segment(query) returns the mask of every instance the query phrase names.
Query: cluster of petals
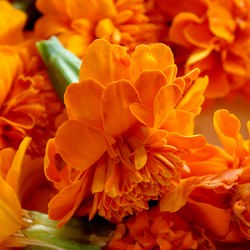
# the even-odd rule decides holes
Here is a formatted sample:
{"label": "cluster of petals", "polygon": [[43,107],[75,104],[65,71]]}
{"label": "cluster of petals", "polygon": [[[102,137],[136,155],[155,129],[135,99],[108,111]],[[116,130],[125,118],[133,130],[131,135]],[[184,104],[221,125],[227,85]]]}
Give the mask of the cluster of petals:
{"label": "cluster of petals", "polygon": [[65,104],[69,119],[59,127],[54,138],[48,141],[45,162],[45,172],[48,179],[54,183],[59,193],[49,202],[49,215],[63,224],[76,212],[83,215],[87,215],[91,218],[97,213],[112,221],[121,221],[124,216],[147,209],[149,200],[157,200],[162,195],[175,187],[179,181],[181,173],[185,168],[181,159],[175,156],[176,151],[199,147],[205,143],[203,136],[193,135],[193,120],[200,110],[207,79],[198,77],[199,70],[194,70],[182,77],[176,77],[177,70],[170,47],[160,43],[149,45],[139,45],[130,56],[122,46],[112,45],[104,39],[97,39],[88,48],[80,70],[80,82],[69,85],[65,93]]}
{"label": "cluster of petals", "polygon": [[194,228],[177,213],[160,212],[159,207],[154,207],[150,209],[130,218],[122,224],[118,224],[116,230],[112,239],[109,243],[107,249],[112,250],[134,250],[167,249],[208,249],[215,250],[216,248],[214,244],[207,238],[203,234],[202,230],[198,228]]}
{"label": "cluster of petals", "polygon": [[52,136],[56,128],[55,117],[62,112],[63,107],[51,85],[46,72],[42,64],[35,47],[35,41],[29,40],[14,46],[9,46],[5,45],[0,47],[0,65],[1,63],[0,77],[0,148],[10,147],[17,148],[20,143],[25,136],[31,136],[33,140],[31,147],[32,154],[42,156],[44,153],[44,149],[48,138]]}
{"label": "cluster of petals", "polygon": [[165,13],[170,15],[172,21],[169,32],[169,40],[174,44],[176,44],[183,48],[186,48],[187,56],[184,60],[185,67],[188,71],[192,68],[199,67],[203,74],[208,74],[210,82],[206,92],[206,98],[213,98],[224,97],[231,93],[237,91],[249,92],[250,38],[250,0],[245,0],[241,1],[235,0],[203,0],[197,1],[189,0],[177,5],[175,1],[157,1]]}
{"label": "cluster of petals", "polygon": [[38,9],[43,15],[35,24],[35,31],[36,35],[43,38],[47,38],[53,35],[57,35],[58,37],[68,49],[72,51],[76,54],[81,57],[89,44],[96,38],[102,38],[106,39],[112,43],[119,44],[125,46],[131,50],[137,45],[141,43],[159,42],[160,37],[166,28],[160,13],[155,10],[154,4],[154,0],[95,0],[91,1],[81,0],[53,0],[49,1],[43,0],[39,0],[35,3]]}
{"label": "cluster of petals", "polygon": [[[186,158],[186,163],[189,167],[190,171],[180,182],[177,188],[163,196],[160,205],[162,211],[173,212],[179,211],[185,220],[192,222],[192,224],[204,229],[207,237],[213,240],[213,242],[222,242],[225,244],[237,246],[239,243],[247,246],[250,238],[250,190],[249,186],[250,178],[249,158],[250,154],[249,149],[249,140],[244,140],[240,132],[240,122],[238,118],[224,109],[215,112],[214,117],[214,125],[215,129],[224,149],[218,147],[213,145],[205,145],[203,148],[193,151],[194,156],[190,156]],[[220,218],[220,220],[213,219]],[[249,121],[247,125],[249,127]]]}

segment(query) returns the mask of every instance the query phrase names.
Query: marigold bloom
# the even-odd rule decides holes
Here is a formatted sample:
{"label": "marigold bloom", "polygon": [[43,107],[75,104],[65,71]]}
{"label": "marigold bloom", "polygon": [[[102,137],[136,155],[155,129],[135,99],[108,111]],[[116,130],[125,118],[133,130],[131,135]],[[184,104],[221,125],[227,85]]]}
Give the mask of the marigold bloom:
{"label": "marigold bloom", "polygon": [[23,29],[27,18],[25,13],[21,11],[16,9],[7,1],[3,0],[4,1],[0,1],[0,44],[3,45],[12,45],[21,42],[23,39]]}
{"label": "marigold bloom", "polygon": [[36,4],[38,9],[43,15],[36,23],[35,28],[36,35],[46,38],[56,34],[66,47],[81,57],[89,44],[96,38],[103,38],[108,40],[113,43],[124,45],[131,49],[141,43],[157,42],[163,29],[165,29],[163,21],[158,13],[154,13],[154,1],[150,0],[135,0],[123,1],[109,0],[97,0],[91,1],[67,0],[63,1],[59,0],[48,1],[42,0],[38,0]]}
{"label": "marigold bloom", "polygon": [[192,0],[185,1],[186,5],[182,4],[178,5],[169,3],[169,1],[161,1],[166,12],[171,11],[173,5],[177,5],[173,8],[176,15],[174,18],[169,31],[169,37],[172,42],[186,48],[190,53],[186,61],[186,70],[197,67],[205,74],[209,76],[209,85],[206,92],[206,98],[212,98],[223,97],[229,94],[230,92],[245,86],[249,80],[250,49],[250,0],[241,1],[233,0],[228,1],[220,0],[210,1],[212,0],[200,1],[196,1],[194,5]]}
{"label": "marigold bloom", "polygon": [[175,214],[160,212],[158,207],[154,207],[148,211],[144,211],[137,215],[128,219],[124,224],[118,224],[115,232],[107,248],[110,250],[131,250],[162,249],[166,250],[175,249],[216,249],[215,245],[207,238],[203,235],[202,231],[194,228],[179,215]]}
{"label": "marigold bloom", "polygon": [[[244,243],[250,239],[250,223],[249,219],[250,207],[250,194],[249,183],[250,179],[249,156],[249,140],[244,140],[240,132],[240,122],[237,117],[226,110],[217,110],[214,115],[214,123],[215,129],[225,150],[224,154],[221,154],[216,160],[211,153],[211,163],[208,156],[203,163],[203,168],[208,168],[207,173],[203,171],[203,175],[199,173],[197,176],[192,176],[182,179],[176,189],[166,194],[162,197],[160,205],[163,211],[175,212],[181,209],[181,213],[185,215],[185,218],[206,229],[207,235],[215,240],[221,241],[227,243]],[[197,162],[198,166],[202,167],[202,158],[200,159],[198,154]],[[195,155],[190,163],[195,165]],[[217,217],[221,219],[218,221],[213,218]],[[179,202],[172,204],[174,200]],[[187,159],[186,164],[190,165]]]}
{"label": "marigold bloom", "polygon": [[182,160],[174,155],[178,149],[184,150],[199,147],[205,143],[203,136],[192,136],[193,119],[199,112],[207,79],[197,78],[200,71],[194,70],[185,76],[176,78],[176,69],[170,49],[165,44],[139,45],[130,57],[123,46],[113,45],[102,39],[94,42],[88,49],[80,70],[80,83],[70,84],[65,93],[65,103],[69,119],[58,130],[54,138],[48,142],[45,163],[45,171],[48,179],[52,181],[58,190],[58,194],[49,202],[49,213],[52,219],[61,220],[62,225],[76,212],[83,215],[88,214],[92,218],[96,212],[108,219],[114,221],[120,221],[124,216],[147,209],[149,200],[157,200],[159,196],[173,188],[178,182],[183,166]]}
{"label": "marigold bloom", "polygon": [[55,130],[55,118],[63,109],[62,104],[57,97],[50,83],[46,72],[35,49],[34,41],[28,41],[13,47],[4,46],[0,47],[0,64],[1,64],[0,79],[0,149],[7,147],[17,148],[23,138],[28,135],[33,138],[31,151],[33,155],[43,155],[47,139],[52,136]]}

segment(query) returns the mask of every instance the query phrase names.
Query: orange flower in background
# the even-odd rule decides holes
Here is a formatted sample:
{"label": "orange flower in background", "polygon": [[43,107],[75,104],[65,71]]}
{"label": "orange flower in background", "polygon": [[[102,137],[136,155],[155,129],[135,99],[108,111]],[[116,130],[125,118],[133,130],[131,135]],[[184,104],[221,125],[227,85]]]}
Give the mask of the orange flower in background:
{"label": "orange flower in background", "polygon": [[[196,176],[181,179],[180,183],[174,191],[165,194],[161,199],[160,204],[161,210],[171,212],[180,211],[186,219],[195,225],[206,229],[206,235],[214,240],[234,244],[245,244],[250,238],[250,223],[249,219],[250,209],[250,193],[249,184],[250,180],[249,155],[249,139],[245,141],[240,133],[240,122],[237,117],[226,110],[217,110],[214,115],[214,126],[220,140],[225,150],[223,154],[214,157],[213,151],[206,146],[207,158],[199,154],[196,163],[194,154],[191,160],[190,168]],[[189,167],[189,158],[185,162]],[[195,163],[202,169],[199,170]],[[215,217],[221,220],[214,220]],[[207,173],[202,168],[207,169]]]}
{"label": "orange flower in background", "polygon": [[163,20],[158,12],[154,11],[154,1],[150,0],[131,0],[127,1],[107,0],[82,1],[76,0],[64,0],[66,1],[56,0],[50,1],[38,0],[36,4],[38,10],[44,15],[36,22],[35,29],[35,33],[42,38],[47,38],[56,34],[66,47],[77,55],[81,57],[89,44],[96,38],[103,38],[113,43],[127,46],[131,51],[137,44],[144,43],[156,42],[160,40],[160,35],[165,29]]}
{"label": "orange flower in background", "polygon": [[[113,45],[102,39],[92,43],[87,50],[80,72],[80,83],[70,85],[67,89],[65,95],[65,103],[69,119],[58,130],[54,138],[48,142],[45,163],[45,171],[48,179],[54,183],[59,193],[49,202],[49,214],[53,219],[60,220],[60,226],[64,223],[76,212],[82,215],[87,215],[91,218],[97,213],[112,221],[121,221],[124,216],[147,209],[149,200],[157,200],[162,195],[175,187],[179,180],[183,167],[182,160],[175,155],[175,151],[201,147],[205,142],[204,137],[192,135],[193,119],[199,112],[206,84],[206,79],[198,78],[199,71],[195,70],[182,77],[176,78],[176,68],[171,51],[167,46],[162,44],[142,45],[137,47],[130,57],[123,46]],[[185,120],[185,125],[181,127],[178,123],[184,124]]]}
{"label": "orange flower in background", "polygon": [[[174,8],[176,14],[171,25],[169,32],[169,37],[170,41],[181,46],[186,48],[189,52],[189,56],[186,60],[185,65],[187,71],[197,67],[201,70],[203,75],[209,75],[209,85],[206,92],[206,98],[212,98],[225,97],[231,92],[246,86],[249,80],[250,49],[250,0],[241,1],[233,0],[228,1],[220,0],[210,1],[212,0],[202,1],[197,1],[193,5],[191,0],[186,2],[186,7],[184,4],[178,5]],[[171,12],[174,3],[172,4],[165,0],[162,4],[166,13]],[[188,3],[193,7],[187,8]]]}
{"label": "orange flower in background", "polygon": [[158,208],[154,207],[147,211],[144,211],[137,215],[128,219],[124,224],[118,224],[115,232],[107,248],[110,250],[129,250],[164,249],[208,249],[215,250],[216,248],[214,244],[209,239],[205,237],[200,229],[193,227],[185,221],[177,213],[175,214],[160,212]]}
{"label": "orange flower in background", "polygon": [[25,13],[13,7],[12,4],[7,1],[3,0],[0,3],[0,44],[3,45],[11,45],[16,44],[22,41],[23,39],[23,30],[27,17]]}
{"label": "orange flower in background", "polygon": [[34,41],[28,41],[17,46],[13,47],[4,46],[0,47],[0,62],[1,66],[0,79],[0,149],[7,147],[12,147],[17,148],[22,139],[27,135],[33,137],[32,145],[30,149],[34,155],[43,155],[46,143],[48,138],[53,136],[56,128],[55,121],[56,116],[59,115],[63,108],[63,106],[60,102],[48,79],[47,74],[42,65],[34,46]]}

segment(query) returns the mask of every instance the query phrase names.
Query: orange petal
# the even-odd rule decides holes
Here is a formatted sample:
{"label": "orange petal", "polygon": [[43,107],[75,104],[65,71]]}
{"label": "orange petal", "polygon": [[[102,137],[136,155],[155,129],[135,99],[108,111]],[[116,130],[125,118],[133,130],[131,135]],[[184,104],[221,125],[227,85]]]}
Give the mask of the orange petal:
{"label": "orange petal", "polygon": [[209,6],[207,13],[209,22],[209,27],[212,33],[217,36],[224,39],[229,42],[232,42],[234,38],[234,34],[236,26],[236,22],[234,21],[232,16],[230,12],[225,7],[220,4],[215,2],[216,3],[210,3]]}
{"label": "orange petal", "polygon": [[36,2],[36,6],[38,10],[42,13],[51,14],[55,14],[65,16],[67,14],[65,6],[67,6],[67,4],[65,4],[69,1],[65,0],[61,0],[59,3],[57,0],[51,0],[49,4],[48,3],[47,1],[41,0],[37,0]]}
{"label": "orange petal", "polygon": [[224,109],[220,109],[222,110],[217,110],[214,114],[214,127],[217,134],[222,144],[227,152],[231,155],[235,155],[237,152],[239,146],[243,144],[243,140],[240,134],[240,126],[241,126],[240,122],[236,116],[232,114],[228,113],[230,112]]}
{"label": "orange petal", "polygon": [[196,47],[201,48],[207,48],[213,46],[214,40],[215,40],[208,27],[207,21],[202,23],[191,23],[185,28],[183,32],[185,37],[188,42]]}
{"label": "orange petal", "polygon": [[199,180],[199,177],[189,177],[191,178],[182,179],[175,189],[163,195],[163,196],[160,200],[160,210],[164,212],[175,212],[177,211],[185,205],[191,193],[195,188],[196,187]]}
{"label": "orange petal", "polygon": [[64,161],[73,167],[81,171],[84,171],[97,161],[107,149],[106,142],[102,132],[97,129],[89,127],[82,123],[78,121],[74,120],[69,120],[64,123],[58,130],[55,137],[55,141],[57,149]]}
{"label": "orange petal", "polygon": [[7,237],[18,231],[22,226],[24,224],[22,221],[22,212],[21,207],[15,192],[14,191],[9,184],[8,185],[0,175],[0,217],[1,225],[4,225],[4,230],[0,230],[0,242],[4,241]]}
{"label": "orange petal", "polygon": [[164,86],[160,89],[155,97],[154,104],[154,122],[153,127],[156,128],[160,128],[166,121],[168,117],[168,116],[172,111],[175,106],[179,100],[181,96],[181,92],[179,88],[175,85],[167,85],[165,86]]}
{"label": "orange petal", "polygon": [[191,113],[183,110],[175,109],[174,111],[170,113],[167,120],[162,127],[168,131],[176,132],[181,134],[188,135],[189,135],[193,134],[194,130],[194,114]]}
{"label": "orange petal", "polygon": [[121,81],[114,82],[110,84],[105,88],[103,98],[102,106],[103,118],[104,128],[106,132],[114,136],[120,135],[136,123],[136,121],[129,108],[130,103],[140,102],[139,101],[136,89],[126,80],[119,80]]}
{"label": "orange petal", "polygon": [[204,99],[204,93],[206,89],[208,82],[208,77],[203,77],[205,78],[198,78],[191,86],[187,91],[184,96],[180,101],[177,106],[178,108],[192,113],[196,115],[197,115],[200,113],[201,109],[201,104],[203,103]]}
{"label": "orange petal", "polygon": [[139,103],[133,103],[129,105],[130,110],[132,114],[133,114],[136,119],[145,125],[151,127],[153,126],[153,121],[154,119],[152,110],[151,110],[147,107]]}
{"label": "orange petal", "polygon": [[157,70],[162,71],[166,69],[170,65],[174,64],[174,60],[173,55],[171,50],[167,45],[159,43],[155,43],[150,45],[146,45],[142,44],[136,47],[135,51],[132,53],[131,58],[131,76],[133,80],[136,80],[143,71],[150,70]]}
{"label": "orange petal", "polygon": [[202,228],[205,228],[208,232],[212,233],[215,237],[220,237],[224,238],[229,231],[230,229],[231,220],[232,218],[231,211],[226,209],[222,209],[205,203],[192,201],[191,203],[190,201],[189,207],[192,212],[190,213],[192,217],[192,220],[199,224]]}
{"label": "orange petal", "polygon": [[101,115],[101,102],[103,91],[103,87],[97,82],[91,79],[85,80],[78,84],[73,84],[69,85],[65,93],[64,99],[69,119],[82,121],[92,126],[101,128],[102,124]]}
{"label": "orange petal", "polygon": [[148,108],[153,110],[154,98],[157,93],[162,86],[166,85],[166,79],[164,75],[161,71],[155,71],[152,70],[148,71],[142,72],[137,80],[134,84],[138,92],[143,105],[148,106]]}
{"label": "orange petal", "polygon": [[107,41],[103,39],[96,39],[88,48],[80,70],[80,81],[88,78],[92,78],[104,85],[107,85],[109,82],[121,79],[129,79],[129,68],[130,60],[129,56],[126,51],[125,47],[123,47],[116,45],[112,45]]}
{"label": "orange petal", "polygon": [[184,148],[186,149],[197,148],[201,147],[205,145],[206,141],[205,137],[202,135],[195,135],[185,136],[177,133],[171,132],[173,133],[169,133],[167,138],[169,143],[172,145],[177,147],[178,148]]}
{"label": "orange petal", "polygon": [[190,25],[197,24],[201,22],[200,18],[194,14],[192,13],[187,13],[181,13],[177,15],[174,19],[169,31],[169,36],[171,41],[178,44],[189,48],[191,44],[189,42],[186,38],[184,31]]}
{"label": "orange petal", "polygon": [[57,166],[55,158],[56,154],[58,153],[56,148],[55,139],[53,138],[54,139],[49,139],[46,146],[46,152],[44,160],[44,169],[46,177],[49,181],[54,182],[58,182],[61,180],[61,176],[56,166]]}
{"label": "orange petal", "polygon": [[20,179],[21,170],[24,157],[27,149],[31,141],[31,138],[29,137],[25,137],[21,143],[12,161],[12,163],[7,175],[6,178],[7,183],[11,185],[14,190],[18,193],[18,186]]}
{"label": "orange petal", "polygon": [[21,69],[21,62],[17,55],[9,48],[7,47],[3,47],[0,51],[0,76],[1,74],[0,83],[0,107],[2,104],[9,92],[13,82],[16,76],[19,72],[18,71],[20,67]]}
{"label": "orange petal", "polygon": [[85,177],[86,177],[86,181],[81,179],[72,183],[72,184],[66,187],[62,190],[55,196],[52,198],[48,206],[49,206],[49,214],[50,218],[56,220],[61,220],[58,224],[59,227],[63,226],[74,214],[81,203],[86,196],[89,195],[89,186],[91,186],[89,182],[88,175],[88,170],[84,175],[83,179]]}

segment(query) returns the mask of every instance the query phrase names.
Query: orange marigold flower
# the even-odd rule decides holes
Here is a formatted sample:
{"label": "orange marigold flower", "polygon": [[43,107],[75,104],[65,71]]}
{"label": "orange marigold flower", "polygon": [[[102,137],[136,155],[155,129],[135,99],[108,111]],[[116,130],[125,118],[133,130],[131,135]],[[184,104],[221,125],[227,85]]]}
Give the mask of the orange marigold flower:
{"label": "orange marigold flower", "polygon": [[124,224],[118,224],[115,232],[107,248],[110,250],[145,250],[156,249],[154,250],[162,249],[166,250],[171,249],[216,249],[215,245],[206,237],[203,235],[202,231],[197,228],[194,228],[179,215],[175,213],[160,212],[158,207],[154,207],[147,211],[144,211],[137,215],[128,219]]}
{"label": "orange marigold flower", "polygon": [[[174,212],[181,209],[186,218],[200,226],[206,229],[208,236],[216,240],[229,243],[231,242],[244,244],[250,237],[250,191],[249,187],[250,177],[250,171],[249,162],[250,158],[249,145],[249,139],[245,141],[240,133],[240,122],[237,117],[226,110],[217,110],[214,115],[214,125],[217,133],[225,150],[223,154],[213,154],[215,151],[207,152],[199,157],[200,150],[197,151],[197,161],[195,161],[195,155],[191,156],[190,169],[195,171],[194,174],[198,171],[193,166],[202,168],[208,170],[201,170],[194,176],[182,179],[176,188],[162,196],[160,203],[161,209],[164,211]],[[220,221],[214,220],[215,216],[222,219]],[[188,158],[185,163],[189,166]],[[250,132],[250,130],[249,121],[247,124]],[[206,145],[205,149],[209,149]]]}
{"label": "orange marigold flower", "polygon": [[[174,9],[176,14],[171,25],[169,33],[170,40],[175,43],[188,49],[191,52],[186,61],[186,70],[197,67],[201,69],[202,73],[209,76],[210,83],[206,92],[206,98],[212,98],[223,97],[229,94],[229,92],[246,85],[249,80],[250,49],[250,0],[245,0],[241,1],[233,0],[226,1],[222,0],[215,0],[197,1],[194,5],[192,0],[189,0],[179,6],[174,3],[170,6],[169,1],[162,1],[165,6],[166,12],[175,5]],[[192,6],[187,9],[187,5]]]}
{"label": "orange marigold flower", "polygon": [[12,45],[21,42],[23,39],[23,29],[27,18],[25,13],[19,10],[15,9],[12,5],[12,4],[5,0],[1,1],[0,2],[0,25],[1,23],[0,30],[0,44],[3,45]]}
{"label": "orange marigold flower", "polygon": [[97,0],[91,1],[67,0],[63,1],[59,0],[48,1],[42,0],[36,2],[37,9],[44,15],[36,22],[35,29],[36,35],[46,38],[56,34],[66,47],[81,57],[89,44],[96,38],[103,38],[108,40],[113,43],[120,44],[132,49],[138,44],[143,43],[158,42],[161,34],[165,28],[160,14],[154,11],[154,1],[150,0],[135,0],[122,1],[112,0]]}
{"label": "orange marigold flower", "polygon": [[198,78],[199,70],[194,70],[182,77],[176,78],[176,68],[171,51],[165,44],[139,45],[129,57],[125,48],[117,45],[112,45],[105,40],[101,39],[95,41],[88,49],[80,70],[80,83],[70,84],[65,93],[65,103],[69,119],[58,130],[54,138],[48,142],[45,163],[45,171],[48,179],[52,181],[58,190],[58,194],[52,199],[49,205],[49,214],[54,219],[60,220],[62,225],[76,212],[83,215],[88,214],[92,218],[96,212],[108,219],[114,221],[120,221],[125,216],[147,209],[149,200],[156,200],[166,192],[172,189],[178,182],[183,166],[181,159],[175,156],[175,152],[179,149],[186,150],[199,147],[205,143],[203,136],[192,135],[193,119],[199,112],[206,84],[206,79]]}
{"label": "orange marigold flower", "polygon": [[54,121],[56,116],[62,111],[63,107],[51,85],[48,79],[47,73],[42,65],[38,54],[34,45],[34,41],[28,41],[14,47],[0,46],[0,63],[1,65],[0,74],[0,148],[11,147],[17,148],[23,138],[28,135],[33,138],[31,150],[33,154],[43,155],[45,146],[48,138],[54,136],[55,126]]}

